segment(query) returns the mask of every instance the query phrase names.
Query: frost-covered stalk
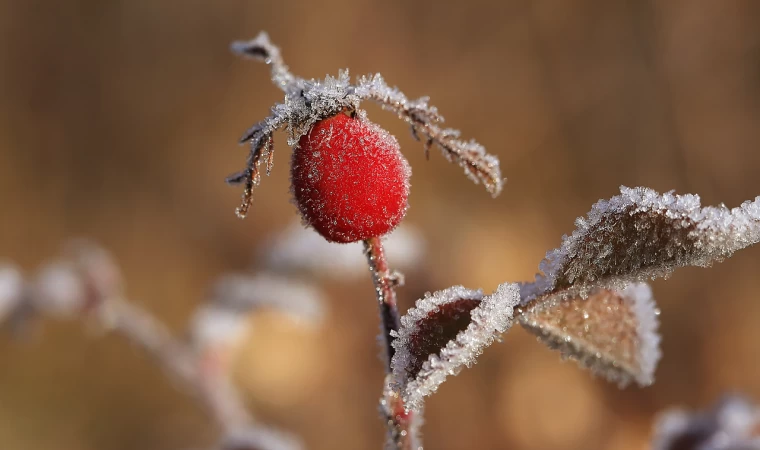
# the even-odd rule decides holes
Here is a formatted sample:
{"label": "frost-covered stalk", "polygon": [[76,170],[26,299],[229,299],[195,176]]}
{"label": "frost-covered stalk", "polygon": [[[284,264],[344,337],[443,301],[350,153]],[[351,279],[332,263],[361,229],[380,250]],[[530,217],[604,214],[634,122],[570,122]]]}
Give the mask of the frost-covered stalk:
{"label": "frost-covered stalk", "polygon": [[[22,312],[25,320],[39,315],[68,319],[93,320],[105,330],[121,335],[153,360],[188,393],[197,400],[223,434],[216,450],[303,450],[302,444],[291,436],[258,423],[249,412],[229,376],[230,365],[224,361],[224,340],[239,332],[246,315],[259,306],[274,303],[276,279],[262,276],[258,278],[227,277],[218,284],[212,304],[205,305],[197,312],[191,332],[193,341],[187,342],[175,337],[163,322],[127,298],[124,293],[120,269],[105,250],[89,242],[78,241],[70,244],[64,258],[45,266],[33,281],[27,281],[15,267],[0,265],[0,326],[4,318],[14,318]],[[280,309],[297,307],[299,315],[309,316],[317,311],[310,300],[315,293],[291,284],[281,294]]]}
{"label": "frost-covered stalk", "polygon": [[388,371],[390,371],[390,362],[395,351],[391,344],[392,340],[391,332],[399,330],[399,315],[396,298],[395,287],[399,282],[398,275],[392,274],[389,268],[381,238],[375,237],[364,241],[365,250],[375,288],[382,324],[382,337],[386,353],[386,362]]}
{"label": "frost-covered stalk", "polygon": [[407,410],[402,397],[390,387],[392,380],[392,370],[390,364],[396,350],[392,347],[393,335],[398,331],[400,324],[399,314],[396,298],[395,287],[400,283],[399,274],[390,271],[381,238],[374,237],[364,241],[365,251],[372,276],[379,308],[381,321],[381,340],[385,350],[386,372],[384,395],[381,401],[381,407],[388,429],[387,449],[411,450],[417,447],[416,443],[418,439],[414,430],[415,413]]}
{"label": "frost-covered stalk", "polygon": [[288,133],[288,143],[293,149],[291,169],[291,190],[304,222],[329,242],[347,243],[364,242],[379,303],[386,360],[386,386],[382,402],[389,429],[388,449],[419,449],[416,439],[421,404],[411,409],[398,389],[402,382],[395,379],[392,363],[396,349],[392,342],[401,327],[394,289],[401,281],[400,276],[389,270],[380,238],[393,231],[407,213],[411,171],[395,137],[370,121],[359,105],[364,100],[372,100],[410,125],[413,136],[422,141],[426,155],[434,143],[449,161],[458,164],[471,180],[484,185],[494,197],[500,193],[503,184],[498,159],[477,142],[459,140],[459,131],[440,127],[444,119],[425,97],[412,101],[396,88],[388,86],[380,74],[362,77],[351,85],[347,71],[340,71],[337,78],[328,76],[323,80],[308,80],[293,76],[285,65],[278,48],[271,43],[265,32],[251,40],[233,43],[232,50],[239,55],[265,62],[271,66],[273,83],[285,92],[285,102],[273,105],[270,116],[247,129],[240,141],[251,146],[245,169],[226,178],[229,184],[243,184],[244,193],[236,214],[243,219],[251,207],[253,188],[260,183],[260,163],[266,160],[267,174],[271,168],[273,133],[282,128]]}

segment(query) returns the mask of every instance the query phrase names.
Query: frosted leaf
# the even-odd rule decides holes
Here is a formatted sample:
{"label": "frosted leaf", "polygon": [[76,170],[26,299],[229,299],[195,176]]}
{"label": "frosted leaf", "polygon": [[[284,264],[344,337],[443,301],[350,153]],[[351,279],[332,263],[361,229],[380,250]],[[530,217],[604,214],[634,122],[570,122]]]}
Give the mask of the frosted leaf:
{"label": "frosted leaf", "polygon": [[680,409],[671,410],[661,414],[656,422],[652,444],[652,450],[756,450],[760,449],[760,409],[742,397],[734,396],[728,396],[723,399],[709,411],[693,413]]}
{"label": "frosted leaf", "polygon": [[512,326],[513,309],[519,302],[519,292],[517,284],[501,284],[494,293],[486,296],[480,291],[457,286],[425,296],[401,318],[401,325],[392,344],[396,351],[391,362],[395,387],[401,394],[408,409],[417,410],[422,406],[424,397],[436,391],[449,375],[456,375],[463,366],[471,366],[486,347]]}
{"label": "frosted leaf", "polygon": [[32,285],[33,294],[32,299],[35,308],[54,317],[71,318],[84,311],[86,304],[87,288],[85,283],[73,264],[69,263],[53,263],[42,269]]}
{"label": "frosted leaf", "polygon": [[484,147],[474,140],[464,141],[459,139],[459,131],[437,126],[445,120],[435,107],[428,104],[429,99],[425,97],[415,100],[409,100],[399,89],[389,87],[380,74],[359,78],[354,92],[360,99],[367,99],[377,102],[385,109],[391,110],[410,125],[415,138],[423,141],[426,155],[432,144],[436,144],[448,161],[458,164],[469,178],[476,183],[482,183],[495,198],[501,192],[503,184],[498,158],[487,153]]}
{"label": "frosted leaf", "polygon": [[[271,238],[261,257],[266,267],[276,271],[289,272],[304,272],[336,279],[365,277],[367,273],[366,262],[361,242],[335,245],[328,242],[313,230],[305,227],[299,222],[293,222],[279,234]],[[412,268],[418,265],[425,253],[424,237],[417,229],[403,224],[382,239],[388,259],[397,267],[401,269]]]}
{"label": "frosted leaf", "polygon": [[292,435],[273,429],[260,426],[246,428],[233,430],[228,433],[219,447],[222,450],[302,450],[305,448],[301,442]]}
{"label": "frosted leaf", "polygon": [[244,275],[228,275],[221,278],[215,285],[212,291],[212,299],[215,307],[222,308],[234,313],[246,314],[257,309],[270,307],[275,308],[295,318],[309,322],[321,321],[324,313],[323,309],[324,299],[321,291],[311,284],[289,278],[264,273],[252,276]]}
{"label": "frosted leaf", "polygon": [[9,264],[4,264],[0,263],[0,323],[10,316],[20,305],[23,300],[24,280],[20,272],[16,267]]}
{"label": "frosted leaf", "polygon": [[676,267],[699,266],[705,267],[732,255],[735,251],[757,243],[760,239],[760,197],[732,209],[724,207],[701,207],[699,197],[695,195],[660,194],[648,188],[632,188],[621,187],[621,195],[595,203],[587,217],[576,219],[576,229],[571,235],[563,237],[561,248],[548,252],[540,267],[543,274],[537,276],[535,282],[523,285],[521,289],[524,304],[549,293],[562,292],[564,296],[585,295],[594,287],[620,288],[627,283],[668,276]]}
{"label": "frosted leaf", "polygon": [[522,326],[537,336],[552,349],[558,349],[564,357],[575,360],[582,366],[622,386],[634,381],[643,387],[653,383],[653,375],[660,357],[657,310],[650,287],[645,283],[635,283],[622,290],[599,289],[591,292],[586,299],[578,296],[561,300],[550,298],[533,302],[528,308],[522,307],[517,309],[517,316]]}

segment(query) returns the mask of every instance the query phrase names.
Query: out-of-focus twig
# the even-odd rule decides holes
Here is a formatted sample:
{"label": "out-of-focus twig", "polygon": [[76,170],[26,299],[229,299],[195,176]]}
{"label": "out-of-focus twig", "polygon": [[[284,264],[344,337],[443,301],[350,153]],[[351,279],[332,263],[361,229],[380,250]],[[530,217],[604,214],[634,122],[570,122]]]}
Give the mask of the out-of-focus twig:
{"label": "out-of-focus twig", "polygon": [[[120,271],[107,252],[88,242],[78,242],[70,247],[64,259],[46,266],[35,280],[26,284],[18,283],[17,296],[23,300],[15,308],[33,309],[34,315],[94,320],[106,330],[121,335],[153,359],[170,376],[183,385],[185,391],[197,398],[208,415],[222,431],[222,437],[217,448],[223,450],[298,450],[304,447],[293,437],[258,423],[247,409],[229,377],[229,364],[220,361],[213,348],[198,352],[188,343],[175,337],[162,322],[135,303],[128,301],[123,293]],[[2,271],[10,281],[11,272],[7,269]],[[3,294],[10,298],[13,293]],[[2,284],[11,287],[11,282]]]}

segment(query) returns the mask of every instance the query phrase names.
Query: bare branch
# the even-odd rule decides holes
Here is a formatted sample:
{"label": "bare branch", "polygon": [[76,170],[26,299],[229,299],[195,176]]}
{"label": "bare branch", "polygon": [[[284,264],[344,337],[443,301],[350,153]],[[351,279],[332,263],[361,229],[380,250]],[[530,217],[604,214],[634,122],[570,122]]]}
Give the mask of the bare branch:
{"label": "bare branch", "polygon": [[[172,377],[181,383],[189,393],[199,400],[209,415],[223,431],[225,436],[245,431],[249,436],[269,436],[253,448],[263,450],[301,449],[300,443],[288,437],[285,444],[276,440],[278,434],[254,421],[229,378],[229,366],[214,364],[207,352],[197,352],[171,334],[164,324],[142,308],[126,300],[123,291],[121,271],[105,250],[87,241],[74,241],[67,249],[64,258],[45,267],[40,275],[25,290],[24,301],[38,314],[46,314],[61,318],[94,319],[106,330],[120,334],[150,357]],[[0,295],[4,279],[8,278],[4,269],[0,269]],[[16,286],[18,280],[12,280]]]}
{"label": "bare branch", "polygon": [[486,152],[485,148],[474,140],[467,142],[458,139],[460,134],[457,130],[438,127],[444,120],[435,107],[428,104],[428,97],[410,101],[400,90],[388,86],[381,75],[360,77],[354,90],[359,99],[368,99],[379,103],[383,108],[394,112],[411,126],[413,135],[419,140],[423,141],[426,154],[432,144],[436,144],[449,161],[457,164],[464,169],[466,175],[475,183],[482,183],[494,198],[501,192],[503,184],[498,158]]}

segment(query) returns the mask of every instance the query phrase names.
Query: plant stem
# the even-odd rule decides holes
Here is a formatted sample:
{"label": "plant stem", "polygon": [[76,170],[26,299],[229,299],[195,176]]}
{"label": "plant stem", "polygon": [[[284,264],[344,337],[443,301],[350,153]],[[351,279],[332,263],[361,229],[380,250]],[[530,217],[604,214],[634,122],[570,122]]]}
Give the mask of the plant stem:
{"label": "plant stem", "polygon": [[415,424],[415,413],[406,410],[402,397],[392,386],[393,380],[391,363],[395,350],[392,345],[393,339],[392,332],[398,331],[400,324],[395,288],[398,284],[398,277],[390,271],[380,237],[374,237],[364,241],[365,250],[372,275],[382,323],[382,335],[386,356],[386,372],[385,385],[381,402],[388,430],[388,441],[386,445],[386,450],[421,450],[422,448],[418,441]]}
{"label": "plant stem", "polygon": [[395,351],[391,344],[393,339],[391,335],[391,331],[398,331],[400,323],[395,290],[395,281],[390,272],[381,240],[379,237],[374,237],[364,241],[365,249],[371,271],[377,299],[380,311],[380,317],[382,322],[383,336],[386,354],[386,372],[390,374],[391,368],[390,364]]}
{"label": "plant stem", "polygon": [[202,403],[210,416],[226,431],[251,425],[252,420],[243,404],[233,392],[226,373],[201,367],[202,361],[183,343],[175,339],[162,323],[142,308],[121,298],[111,298],[104,301],[100,308],[102,312],[100,316],[106,328],[119,333],[150,356],[171,375],[181,381]]}

